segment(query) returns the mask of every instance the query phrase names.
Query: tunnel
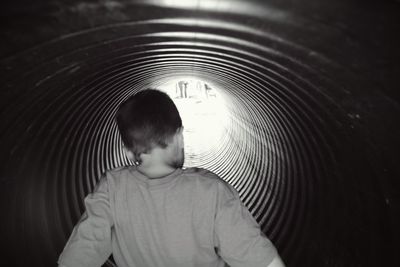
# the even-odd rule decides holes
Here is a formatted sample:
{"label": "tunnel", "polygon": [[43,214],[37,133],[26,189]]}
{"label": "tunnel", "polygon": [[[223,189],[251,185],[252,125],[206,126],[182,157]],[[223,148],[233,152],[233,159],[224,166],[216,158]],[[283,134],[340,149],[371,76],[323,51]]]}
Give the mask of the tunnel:
{"label": "tunnel", "polygon": [[[134,93],[147,88],[156,88],[170,93],[179,108],[185,127],[186,168],[195,166],[211,170],[237,189],[242,201],[277,248],[286,266],[399,266],[400,216],[400,175],[399,158],[400,115],[398,79],[400,72],[400,2],[393,0],[380,1],[332,0],[248,0],[127,0],[37,1],[15,0],[2,3],[1,13],[0,78],[2,87],[0,100],[1,258],[1,266],[54,266],[71,232],[84,210],[83,199],[94,187],[103,171],[132,163],[126,158],[114,118],[118,105]],[[110,258],[103,266],[117,266]]]}

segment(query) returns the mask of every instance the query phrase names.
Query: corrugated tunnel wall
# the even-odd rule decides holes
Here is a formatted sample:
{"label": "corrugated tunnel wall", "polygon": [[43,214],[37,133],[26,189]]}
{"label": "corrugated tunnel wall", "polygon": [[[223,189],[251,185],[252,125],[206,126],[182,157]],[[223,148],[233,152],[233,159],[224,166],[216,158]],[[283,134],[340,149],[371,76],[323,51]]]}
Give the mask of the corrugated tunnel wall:
{"label": "corrugated tunnel wall", "polygon": [[[181,81],[194,81],[210,93],[208,102],[186,96],[181,111],[186,123],[186,165],[208,168],[233,185],[264,231],[276,245],[288,266],[399,266],[399,115],[400,5],[399,1],[228,1],[224,0],[76,1],[16,1],[2,2],[1,14],[0,131],[1,266],[53,266],[83,209],[83,198],[94,186],[101,172],[127,163],[113,117],[119,103],[142,88],[172,88]],[[199,113],[207,118],[200,122]]]}

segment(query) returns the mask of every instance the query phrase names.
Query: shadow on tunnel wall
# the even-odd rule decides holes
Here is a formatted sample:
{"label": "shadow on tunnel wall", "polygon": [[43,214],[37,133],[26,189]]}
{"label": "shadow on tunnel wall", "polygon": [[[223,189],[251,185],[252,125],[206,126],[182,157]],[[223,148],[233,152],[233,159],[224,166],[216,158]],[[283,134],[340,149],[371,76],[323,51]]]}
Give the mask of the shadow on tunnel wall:
{"label": "shadow on tunnel wall", "polygon": [[288,266],[398,266],[400,212],[399,123],[399,97],[397,80],[400,74],[399,59],[400,1],[254,1],[160,1],[60,1],[7,1],[1,11],[0,78],[2,87],[0,101],[0,133],[1,260],[3,266],[54,266],[58,256],[83,210],[83,198],[94,186],[101,173],[108,169],[127,164],[113,118],[117,106],[130,95],[145,87],[162,87],[178,77],[191,77],[215,86],[224,101],[227,114],[219,141],[194,154],[199,155],[186,164],[210,169],[235,186],[245,204],[276,246]]}

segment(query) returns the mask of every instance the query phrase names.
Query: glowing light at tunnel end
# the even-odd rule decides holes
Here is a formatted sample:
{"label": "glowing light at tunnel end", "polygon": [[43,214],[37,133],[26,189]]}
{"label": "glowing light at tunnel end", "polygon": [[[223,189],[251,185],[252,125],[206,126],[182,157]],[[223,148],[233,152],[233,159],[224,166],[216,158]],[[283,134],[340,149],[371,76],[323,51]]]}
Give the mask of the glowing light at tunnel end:
{"label": "glowing light at tunnel end", "polygon": [[212,150],[212,148],[218,146],[225,133],[226,135],[229,119],[229,114],[223,94],[219,93],[222,91],[210,82],[190,76],[181,76],[165,82],[156,88],[167,93],[175,103],[181,116],[184,129],[183,133],[185,142],[185,167],[195,166],[196,159],[202,154]]}

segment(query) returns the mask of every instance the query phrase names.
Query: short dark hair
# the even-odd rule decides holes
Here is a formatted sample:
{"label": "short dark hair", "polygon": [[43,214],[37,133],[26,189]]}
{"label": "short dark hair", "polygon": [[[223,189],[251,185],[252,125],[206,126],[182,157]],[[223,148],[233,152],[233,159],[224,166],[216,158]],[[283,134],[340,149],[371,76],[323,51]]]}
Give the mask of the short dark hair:
{"label": "short dark hair", "polygon": [[131,96],[120,105],[116,115],[116,120],[123,142],[128,149],[132,151],[138,161],[140,153],[145,153],[157,146],[165,148],[178,129],[182,127],[182,121],[178,111],[173,101],[166,93],[153,89],[145,89]]}

